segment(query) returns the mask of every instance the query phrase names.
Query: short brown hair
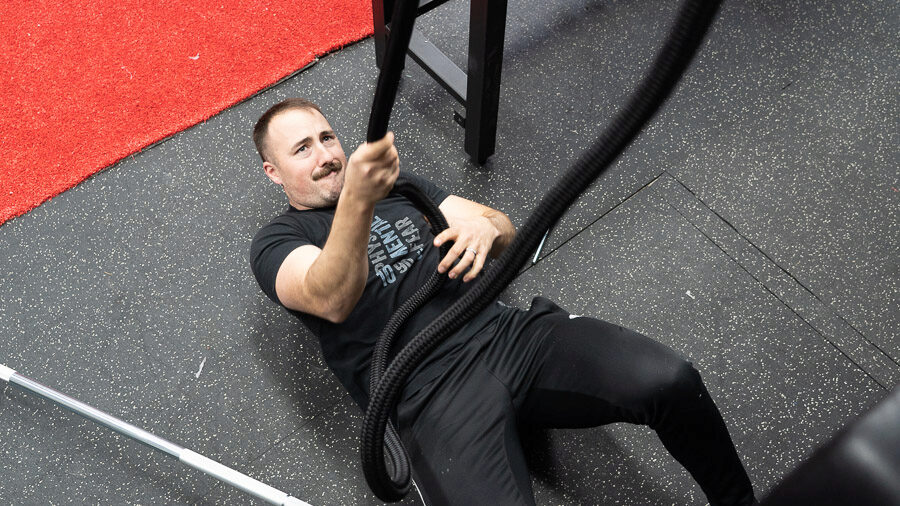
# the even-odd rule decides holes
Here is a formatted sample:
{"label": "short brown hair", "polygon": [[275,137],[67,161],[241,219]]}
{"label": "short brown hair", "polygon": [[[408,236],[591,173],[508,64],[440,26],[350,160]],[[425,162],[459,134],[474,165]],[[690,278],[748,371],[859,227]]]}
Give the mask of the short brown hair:
{"label": "short brown hair", "polygon": [[286,99],[270,107],[258,120],[255,125],[253,132],[253,139],[257,150],[261,158],[264,162],[269,161],[267,155],[266,149],[267,149],[266,143],[269,125],[275,116],[283,112],[296,109],[311,110],[315,110],[324,116],[318,105],[306,99],[297,97]]}

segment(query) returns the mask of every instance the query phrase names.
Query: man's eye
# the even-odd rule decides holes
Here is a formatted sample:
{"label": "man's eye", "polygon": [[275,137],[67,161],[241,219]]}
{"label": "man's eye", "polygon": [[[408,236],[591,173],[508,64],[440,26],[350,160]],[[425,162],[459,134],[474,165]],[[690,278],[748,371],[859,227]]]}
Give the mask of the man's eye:
{"label": "man's eye", "polygon": [[323,137],[323,142],[326,142],[334,139],[334,137],[329,135],[327,135]]}
{"label": "man's eye", "polygon": [[297,151],[298,153],[302,152],[307,149],[307,146],[301,146]]}

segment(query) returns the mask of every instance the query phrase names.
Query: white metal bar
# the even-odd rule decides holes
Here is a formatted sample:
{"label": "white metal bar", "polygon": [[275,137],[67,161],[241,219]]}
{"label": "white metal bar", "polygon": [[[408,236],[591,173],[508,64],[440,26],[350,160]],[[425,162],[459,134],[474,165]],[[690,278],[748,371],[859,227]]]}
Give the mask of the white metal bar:
{"label": "white metal bar", "polygon": [[210,475],[243,491],[274,504],[282,506],[311,506],[306,503],[259,481],[190,450],[171,443],[148,432],[21,375],[5,365],[0,364],[0,379],[17,386],[38,396],[52,401],[90,420],[107,427],[116,432],[131,438],[178,459],[187,465]]}
{"label": "white metal bar", "polygon": [[177,458],[182,448],[137,427],[114,417],[108,414],[14,372],[7,381],[41,397],[52,401],[70,410],[75,413],[117,432],[163,452]]}
{"label": "white metal bar", "polygon": [[272,487],[188,449],[184,449],[179,460],[185,464],[212,476],[250,494],[265,500],[273,504],[300,506],[308,504],[292,497]]}

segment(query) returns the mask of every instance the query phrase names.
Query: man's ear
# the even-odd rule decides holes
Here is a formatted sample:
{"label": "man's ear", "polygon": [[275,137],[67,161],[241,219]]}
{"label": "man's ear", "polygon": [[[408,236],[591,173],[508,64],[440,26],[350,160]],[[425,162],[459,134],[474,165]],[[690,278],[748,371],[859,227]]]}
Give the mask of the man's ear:
{"label": "man's ear", "polygon": [[280,186],[284,183],[283,182],[278,173],[276,166],[266,160],[263,164],[263,168],[267,176],[271,181]]}

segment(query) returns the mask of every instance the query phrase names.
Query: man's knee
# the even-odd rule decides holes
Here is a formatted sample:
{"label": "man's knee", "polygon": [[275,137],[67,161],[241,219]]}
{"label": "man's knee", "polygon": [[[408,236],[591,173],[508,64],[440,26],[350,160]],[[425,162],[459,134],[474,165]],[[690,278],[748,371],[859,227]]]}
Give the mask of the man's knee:
{"label": "man's knee", "polygon": [[699,373],[690,361],[683,359],[678,359],[673,363],[669,364],[666,368],[662,369],[656,379],[656,383],[651,402],[658,405],[676,405],[682,408],[687,408],[703,398],[706,391]]}

